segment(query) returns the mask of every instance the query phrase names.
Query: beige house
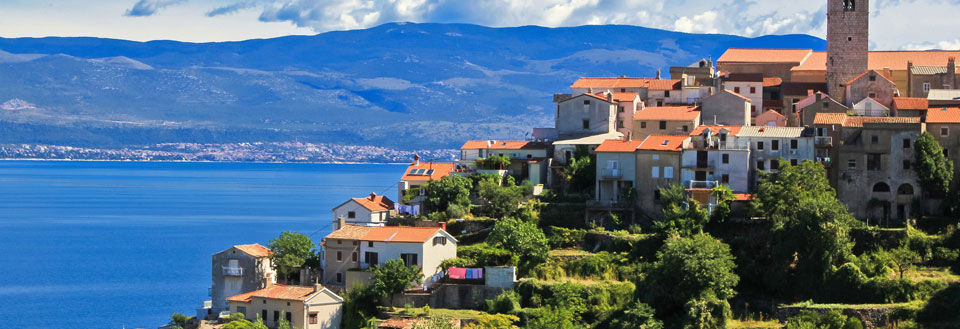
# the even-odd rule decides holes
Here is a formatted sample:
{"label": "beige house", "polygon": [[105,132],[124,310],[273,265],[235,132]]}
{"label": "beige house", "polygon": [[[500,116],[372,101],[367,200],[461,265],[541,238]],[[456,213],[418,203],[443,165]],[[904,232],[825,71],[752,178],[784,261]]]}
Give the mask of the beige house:
{"label": "beige house", "polygon": [[693,130],[697,128],[701,119],[701,113],[698,107],[694,106],[667,106],[663,107],[647,107],[643,110],[638,112],[633,115],[633,126],[632,139],[641,141],[649,135],[687,135]]}
{"label": "beige house", "polygon": [[612,206],[625,201],[629,191],[634,188],[637,159],[635,153],[642,140],[606,140],[595,149],[597,162],[596,169],[595,200],[597,205]]}
{"label": "beige house", "polygon": [[368,268],[372,266],[378,266],[391,259],[402,259],[407,265],[420,267],[425,278],[437,274],[440,263],[444,260],[456,257],[457,240],[441,227],[375,227],[344,225],[341,229],[328,234],[322,242],[324,264],[323,281],[326,285],[346,288],[348,271]]}
{"label": "beige house", "polygon": [[[438,180],[450,175],[458,169],[456,163],[436,162],[431,161],[427,162],[421,162],[420,157],[415,155],[414,160],[405,171],[398,184],[398,203],[408,204],[404,200],[404,195],[408,189],[418,190],[422,186],[433,180]],[[409,204],[416,204],[422,202],[422,197],[418,197],[411,200]]]}
{"label": "beige house", "polygon": [[555,127],[559,138],[578,137],[609,133],[616,131],[616,120],[618,103],[613,100],[613,94],[609,92],[600,94],[584,93],[562,101],[557,104],[557,112],[555,118]]}
{"label": "beige house", "polygon": [[379,196],[372,192],[367,198],[353,198],[343,203],[332,209],[333,217],[333,230],[340,229],[340,225],[341,221],[347,224],[367,226],[384,226],[390,217],[390,212],[394,207],[394,202],[384,196]]}
{"label": "beige house", "polygon": [[276,273],[272,266],[270,258],[272,251],[264,246],[257,244],[248,244],[244,245],[237,245],[212,255],[212,277],[211,292],[212,304],[210,312],[214,316],[223,311],[228,310],[227,297],[241,294],[264,288],[277,282]]}
{"label": "beige house", "polygon": [[546,164],[548,143],[529,141],[506,141],[488,140],[486,141],[468,141],[461,148],[461,156],[457,166],[469,171],[477,169],[475,165],[476,160],[480,158],[488,158],[492,156],[504,156],[510,158],[511,162],[507,168],[500,168],[516,178],[517,182],[528,181],[535,185],[545,183],[547,170]]}
{"label": "beige house", "polygon": [[242,313],[248,320],[255,321],[259,317],[269,327],[278,327],[281,319],[286,319],[292,327],[306,329],[331,329],[340,328],[342,317],[342,307],[344,299],[320,285],[308,286],[295,286],[275,284],[265,288],[227,298],[232,313]]}
{"label": "beige house", "polygon": [[926,98],[914,97],[894,97],[891,108],[894,116],[903,116],[920,117],[925,115],[928,109],[928,101]]}
{"label": "beige house", "polygon": [[751,125],[753,116],[752,111],[755,107],[750,99],[744,96],[729,90],[722,90],[716,94],[704,99],[701,108],[701,124],[708,125],[722,125],[745,126]]}
{"label": "beige house", "polygon": [[930,90],[937,89],[960,89],[960,75],[958,75],[956,57],[949,57],[945,66],[915,65],[911,62],[908,62],[908,68],[907,85],[904,91],[905,95],[911,97],[927,97]]}
{"label": "beige house", "polygon": [[633,128],[633,117],[635,113],[644,109],[645,104],[641,99],[638,93],[626,92],[612,92],[613,100],[617,102],[617,121],[615,125],[617,131],[627,136],[631,135]]}
{"label": "beige house", "polygon": [[723,90],[748,98],[750,101],[750,114],[752,118],[762,113],[764,78],[763,74],[753,73],[731,73],[723,78]]}
{"label": "beige house", "polygon": [[787,124],[787,118],[775,110],[766,110],[766,111],[759,115],[754,119],[756,126],[781,127],[785,127]]}
{"label": "beige house", "polygon": [[681,155],[684,145],[689,143],[690,137],[686,135],[649,135],[637,148],[636,155],[636,179],[635,177],[637,203],[645,218],[662,219],[662,213],[659,188],[662,188],[681,183]]}

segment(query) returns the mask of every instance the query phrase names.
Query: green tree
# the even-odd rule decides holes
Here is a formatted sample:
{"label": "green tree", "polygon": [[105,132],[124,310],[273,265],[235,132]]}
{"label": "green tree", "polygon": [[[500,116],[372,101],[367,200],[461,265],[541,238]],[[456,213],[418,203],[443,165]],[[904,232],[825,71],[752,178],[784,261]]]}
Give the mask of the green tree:
{"label": "green tree", "polygon": [[721,223],[726,221],[729,217],[732,211],[731,208],[731,202],[735,199],[735,195],[728,185],[718,185],[712,189],[712,196],[716,199],[717,205],[710,218],[716,223]]}
{"label": "green tree", "polygon": [[700,207],[698,202],[687,195],[683,187],[675,184],[665,188],[660,188],[661,202],[664,215],[664,220],[654,221],[654,228],[658,231],[665,233],[674,233],[684,236],[691,236],[697,234],[703,233],[704,226],[709,222],[709,211]]}
{"label": "green tree", "polygon": [[638,302],[635,302],[623,310],[623,314],[612,320],[611,325],[612,328],[634,329],[661,329],[664,327],[662,322],[654,318],[655,310],[647,304]]}
{"label": "green tree", "polygon": [[413,266],[408,267],[401,259],[392,259],[387,261],[381,266],[377,266],[372,269],[372,288],[376,295],[383,297],[389,296],[391,297],[396,294],[402,292],[408,288],[421,283],[423,278],[419,267]]}
{"label": "green tree", "polygon": [[564,177],[569,189],[574,192],[583,192],[590,189],[595,183],[596,173],[596,164],[592,157],[589,153],[589,149],[584,146],[578,146],[574,155],[570,162],[564,170]]}
{"label": "green tree", "polygon": [[577,322],[575,316],[572,311],[561,307],[549,306],[549,305],[532,311],[531,318],[528,320],[526,328],[531,329],[575,329],[584,327]]}
{"label": "green tree", "polygon": [[[710,304],[708,309],[713,311],[713,304],[724,303],[736,294],[734,290],[740,278],[734,273],[736,267],[729,246],[706,234],[701,234],[690,237],[671,236],[657,253],[658,259],[651,268],[648,279],[644,282],[647,286],[645,297],[649,303],[656,305],[661,319],[671,319],[673,323],[699,323],[705,321],[688,318],[691,313],[687,309],[697,305],[688,305],[688,303],[706,300]],[[711,311],[707,314],[715,314]]]}
{"label": "green tree", "polygon": [[548,244],[548,240],[542,230],[533,223],[529,222],[524,222],[512,217],[507,217],[497,221],[487,239],[487,243],[491,246],[504,249],[515,254],[519,257],[519,262],[518,266],[521,273],[526,273],[534,267],[546,260],[547,254],[549,250]]}
{"label": "green tree", "polygon": [[426,198],[425,205],[430,211],[446,211],[450,206],[454,204],[469,210],[470,202],[469,196],[473,187],[472,181],[468,178],[456,175],[451,175],[438,180],[431,181],[424,186]]}
{"label": "green tree", "polygon": [[916,252],[905,245],[898,248],[890,250],[887,253],[891,264],[896,267],[899,275],[898,277],[902,279],[905,271],[911,268],[915,264],[921,262],[921,256]]}
{"label": "green tree", "polygon": [[852,317],[847,317],[837,310],[832,310],[822,314],[816,311],[804,310],[799,315],[792,317],[787,320],[787,329],[863,329],[863,324],[859,319]]}
{"label": "green tree", "polygon": [[278,277],[288,281],[291,277],[296,277],[299,272],[300,267],[304,265],[308,260],[316,257],[315,245],[307,235],[296,232],[283,231],[281,235],[271,240],[268,244],[268,248],[272,250],[271,260],[278,273]]}
{"label": "green tree", "polygon": [[953,177],[953,163],[944,156],[942,147],[929,132],[924,132],[916,139],[914,152],[916,165],[915,169],[920,183],[926,191],[935,193],[944,194],[949,192],[950,183]]}
{"label": "green tree", "polygon": [[342,324],[343,329],[361,329],[366,327],[368,320],[374,318],[377,313],[377,306],[380,296],[370,287],[358,284],[347,290],[343,296],[344,300],[342,314],[343,317]]}
{"label": "green tree", "polygon": [[765,254],[760,250],[752,251],[752,257],[769,259],[765,269],[758,269],[754,271],[764,273],[757,279],[764,280],[765,285],[777,292],[790,296],[812,292],[823,286],[834,268],[844,264],[851,254],[853,243],[849,236],[850,229],[862,225],[850,214],[845,205],[838,200],[821,164],[806,160],[795,166],[782,162],[779,171],[772,173],[762,173],[751,206],[757,216],[765,218],[771,222],[770,254]]}
{"label": "green tree", "polygon": [[523,188],[511,185],[501,186],[499,179],[491,178],[484,178],[479,181],[479,187],[478,196],[486,202],[486,211],[491,217],[498,218],[502,218],[516,213],[523,197]]}
{"label": "green tree", "polygon": [[726,323],[732,314],[729,304],[726,300],[722,300],[711,294],[705,295],[686,302],[687,313],[684,323],[684,328],[693,329],[722,329],[726,328]]}
{"label": "green tree", "polygon": [[504,170],[510,166],[511,162],[509,157],[502,155],[493,155],[486,159],[482,158],[478,158],[475,162],[476,168],[484,170]]}
{"label": "green tree", "polygon": [[180,313],[173,313],[170,319],[172,324],[173,324],[180,327],[185,327],[187,322],[193,317],[190,317]]}

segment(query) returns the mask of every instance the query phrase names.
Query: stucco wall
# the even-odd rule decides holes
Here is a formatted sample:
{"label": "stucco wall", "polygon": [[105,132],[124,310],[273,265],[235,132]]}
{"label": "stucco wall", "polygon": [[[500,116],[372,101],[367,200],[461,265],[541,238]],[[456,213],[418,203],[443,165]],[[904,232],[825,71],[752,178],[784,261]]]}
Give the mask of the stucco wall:
{"label": "stucco wall", "polygon": [[[583,136],[601,134],[615,131],[615,127],[616,105],[609,102],[585,95],[580,95],[559,104],[558,109],[558,114],[556,118],[556,128],[559,136]],[[583,128],[583,120],[589,120],[588,125],[588,130]]]}
{"label": "stucco wall", "polygon": [[[275,272],[272,268],[269,258],[255,258],[235,248],[231,248],[222,252],[212,255],[212,283],[211,287],[212,313],[218,313],[229,308],[226,298],[231,297],[233,293],[226,294],[226,286],[228,280],[235,280],[239,281],[241,286],[238,294],[240,294],[264,288],[267,284],[276,282],[276,276]],[[239,268],[241,268],[242,275],[238,277],[224,275],[223,267],[229,267],[229,259],[237,259]]]}
{"label": "stucco wall", "polygon": [[[615,201],[623,191],[615,191],[614,185],[620,182],[628,182],[632,186],[635,181],[636,165],[636,157],[634,152],[598,152],[597,157],[595,195],[597,200],[610,201]],[[610,173],[611,163],[614,165],[620,175],[620,178],[608,177],[604,177]],[[605,181],[608,184],[600,184]]]}
{"label": "stucco wall", "polygon": [[[648,217],[655,218],[662,218],[661,204],[655,198],[656,192],[659,188],[681,183],[681,152],[677,151],[673,152],[667,151],[653,151],[641,150],[636,153],[637,169],[636,179],[637,199],[640,208]],[[674,167],[674,178],[664,178],[662,172],[664,167]],[[659,178],[652,178],[652,166],[660,167],[661,174]]]}
{"label": "stucco wall", "polygon": [[751,121],[750,102],[733,94],[722,92],[706,98],[703,101],[700,119],[702,124],[711,124],[740,126],[751,125]]}
{"label": "stucco wall", "polygon": [[[697,128],[699,125],[700,117],[699,115],[696,119],[688,121],[676,120],[634,120],[632,136],[636,140],[642,140],[651,135],[686,135]],[[660,121],[664,121],[666,125],[664,129],[660,129]]]}

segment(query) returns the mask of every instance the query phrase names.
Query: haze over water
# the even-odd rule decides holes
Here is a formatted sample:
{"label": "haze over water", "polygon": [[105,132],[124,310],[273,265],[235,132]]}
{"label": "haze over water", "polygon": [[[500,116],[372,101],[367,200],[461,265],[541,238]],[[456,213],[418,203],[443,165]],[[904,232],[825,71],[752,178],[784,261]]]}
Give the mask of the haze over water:
{"label": "haze over water", "polygon": [[395,198],[397,181],[406,166],[391,165],[81,162],[0,161],[0,301],[0,317],[5,328],[155,328],[167,322],[170,314],[177,311],[192,316],[201,302],[206,299],[211,278],[211,255],[236,244],[253,243],[265,244],[284,230],[306,232],[317,244],[330,230],[332,208],[351,197],[361,197],[373,192]]}

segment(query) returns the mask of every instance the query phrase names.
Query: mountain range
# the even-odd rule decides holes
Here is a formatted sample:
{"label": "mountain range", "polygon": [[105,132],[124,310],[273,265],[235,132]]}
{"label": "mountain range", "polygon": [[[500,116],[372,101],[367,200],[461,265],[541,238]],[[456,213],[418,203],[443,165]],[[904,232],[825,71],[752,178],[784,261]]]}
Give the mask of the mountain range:
{"label": "mountain range", "polygon": [[457,148],[467,139],[523,139],[532,127],[553,126],[553,93],[568,92],[570,83],[583,76],[653,76],[658,69],[687,65],[703,58],[717,58],[729,47],[747,47],[825,49],[825,40],[805,35],[768,36],[753,38],[715,34],[690,34],[633,26],[612,25],[551,28],[532,26],[497,28],[460,24],[391,23],[367,29],[234,42],[190,43],[171,41],[140,42],[83,37],[0,38],[0,144],[44,144],[107,148],[177,142],[203,143],[298,142],[380,146],[399,150]]}

